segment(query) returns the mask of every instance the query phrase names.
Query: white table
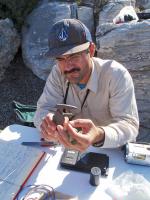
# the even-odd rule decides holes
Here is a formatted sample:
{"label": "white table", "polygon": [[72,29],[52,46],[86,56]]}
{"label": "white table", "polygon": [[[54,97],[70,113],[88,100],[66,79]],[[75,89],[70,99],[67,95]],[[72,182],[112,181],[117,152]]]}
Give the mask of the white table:
{"label": "white table", "polygon": [[[126,171],[131,170],[136,173],[141,174],[150,182],[150,178],[149,167],[127,164],[124,160],[123,152],[119,149],[108,149],[96,148],[92,147],[87,151],[92,151],[101,153],[105,153],[109,155],[110,163],[108,176],[106,179],[105,177],[100,179],[100,185],[96,187],[90,185],[89,182],[90,175],[85,173],[76,172],[71,170],[67,170],[60,168],[59,163],[62,153],[62,147],[55,148],[43,148],[48,153],[47,155],[38,166],[31,177],[26,184],[48,184],[54,188],[58,191],[70,194],[71,195],[78,196],[79,199],[84,200],[100,200],[98,199],[107,200],[113,200],[105,191],[105,190],[113,179],[117,177],[121,174]],[[0,137],[3,137],[3,139],[8,141],[8,143],[13,142],[20,143],[23,141],[39,141],[39,135],[38,131],[34,128],[18,125],[14,124],[7,127],[0,133]]]}

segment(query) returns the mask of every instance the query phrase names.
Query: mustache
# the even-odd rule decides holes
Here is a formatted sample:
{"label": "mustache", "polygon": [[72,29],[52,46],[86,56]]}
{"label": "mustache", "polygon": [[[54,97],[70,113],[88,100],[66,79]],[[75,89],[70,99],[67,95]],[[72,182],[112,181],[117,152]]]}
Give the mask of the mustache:
{"label": "mustache", "polygon": [[73,72],[77,72],[81,70],[78,68],[74,68],[69,71],[64,71],[64,74],[69,74]]}

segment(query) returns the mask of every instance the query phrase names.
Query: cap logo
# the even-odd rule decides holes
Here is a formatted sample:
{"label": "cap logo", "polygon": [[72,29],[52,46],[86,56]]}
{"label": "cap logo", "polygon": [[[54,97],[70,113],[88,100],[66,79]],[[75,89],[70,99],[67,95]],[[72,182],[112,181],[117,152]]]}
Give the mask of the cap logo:
{"label": "cap logo", "polygon": [[63,26],[65,27],[62,27],[62,28],[58,35],[58,39],[61,41],[66,41],[67,37],[68,39],[67,27]]}

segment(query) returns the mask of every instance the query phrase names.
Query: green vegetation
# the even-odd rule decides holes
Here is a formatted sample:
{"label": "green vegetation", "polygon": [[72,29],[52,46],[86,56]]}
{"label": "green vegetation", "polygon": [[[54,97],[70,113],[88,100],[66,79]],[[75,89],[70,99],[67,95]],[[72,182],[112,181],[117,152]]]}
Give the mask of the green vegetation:
{"label": "green vegetation", "polygon": [[13,21],[17,29],[20,31],[22,25],[23,25],[25,17],[29,14],[36,5],[38,1],[39,0],[0,0],[0,19],[11,18]]}
{"label": "green vegetation", "polygon": [[82,0],[76,0],[77,4],[81,4],[82,2]]}

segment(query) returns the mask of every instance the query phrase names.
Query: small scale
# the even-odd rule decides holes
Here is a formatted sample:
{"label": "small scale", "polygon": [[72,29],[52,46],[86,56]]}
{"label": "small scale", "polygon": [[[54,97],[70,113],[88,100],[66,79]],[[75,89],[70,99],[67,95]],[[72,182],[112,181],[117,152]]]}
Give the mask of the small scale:
{"label": "small scale", "polygon": [[63,153],[60,162],[60,166],[67,169],[78,171],[86,173],[90,173],[92,167],[96,167],[100,168],[102,177],[103,176],[107,176],[108,175],[109,163],[109,156],[108,156],[105,154],[98,153],[92,152],[87,152],[83,153],[83,154],[75,150],[69,149],[66,148]]}

